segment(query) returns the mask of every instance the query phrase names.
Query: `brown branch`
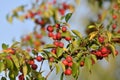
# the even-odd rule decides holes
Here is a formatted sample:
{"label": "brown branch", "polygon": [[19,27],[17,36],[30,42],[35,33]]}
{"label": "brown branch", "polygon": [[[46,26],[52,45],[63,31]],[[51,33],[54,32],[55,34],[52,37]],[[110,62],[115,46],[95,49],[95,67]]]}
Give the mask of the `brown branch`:
{"label": "brown branch", "polygon": [[45,80],[47,80],[48,77],[54,69],[56,67],[54,66],[50,71],[45,78]]}
{"label": "brown branch", "polygon": [[119,43],[120,43],[120,38],[112,38],[112,42]]}

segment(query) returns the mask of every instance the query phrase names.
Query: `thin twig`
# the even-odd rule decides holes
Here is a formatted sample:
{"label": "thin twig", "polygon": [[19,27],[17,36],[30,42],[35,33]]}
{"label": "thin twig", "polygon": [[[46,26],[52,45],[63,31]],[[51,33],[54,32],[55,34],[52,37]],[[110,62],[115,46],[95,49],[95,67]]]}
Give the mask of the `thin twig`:
{"label": "thin twig", "polygon": [[54,66],[50,71],[45,78],[45,80],[47,80],[48,77],[54,69],[56,67]]}
{"label": "thin twig", "polygon": [[40,69],[39,72],[41,71],[44,59],[41,63]]}

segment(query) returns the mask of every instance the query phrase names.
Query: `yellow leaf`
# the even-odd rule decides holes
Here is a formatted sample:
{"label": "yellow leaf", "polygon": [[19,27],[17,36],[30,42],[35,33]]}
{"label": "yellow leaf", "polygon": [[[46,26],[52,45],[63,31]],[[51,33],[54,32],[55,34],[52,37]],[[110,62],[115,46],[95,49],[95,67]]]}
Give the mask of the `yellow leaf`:
{"label": "yellow leaf", "polygon": [[80,0],[75,0],[76,4],[79,5],[80,4]]}
{"label": "yellow leaf", "polygon": [[20,21],[24,21],[25,17],[22,15],[23,16],[19,16],[18,18]]}
{"label": "yellow leaf", "polygon": [[104,10],[101,17],[101,21],[103,21],[105,18],[107,14],[107,10]]}
{"label": "yellow leaf", "polygon": [[111,32],[107,31],[107,36],[109,41],[111,41],[112,36]]}
{"label": "yellow leaf", "polygon": [[95,32],[91,32],[89,35],[89,40],[93,39],[98,33],[98,31],[94,31]]}
{"label": "yellow leaf", "polygon": [[8,22],[11,23],[13,22],[13,18],[14,17],[10,16],[8,17],[7,18]]}

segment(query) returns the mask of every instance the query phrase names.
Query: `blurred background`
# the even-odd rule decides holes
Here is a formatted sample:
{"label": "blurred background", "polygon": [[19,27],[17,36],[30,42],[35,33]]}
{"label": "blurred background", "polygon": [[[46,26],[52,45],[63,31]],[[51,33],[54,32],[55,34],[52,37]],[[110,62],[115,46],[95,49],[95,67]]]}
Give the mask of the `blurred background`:
{"label": "blurred background", "polygon": [[[0,0],[0,33],[0,44],[4,43],[8,44],[12,44],[12,40],[20,41],[20,37],[23,35],[27,34],[33,31],[33,28],[35,24],[30,20],[26,20],[23,22],[18,21],[20,20],[14,19],[13,24],[8,23],[6,19],[6,15],[12,11],[10,10],[12,10],[21,5],[31,4],[33,0]],[[100,61],[94,65],[93,65],[92,69],[91,74],[84,68],[81,69],[79,79],[77,80],[120,80],[120,75],[119,77],[120,71],[120,55],[118,55],[116,59],[114,59],[111,57],[107,62],[105,59]],[[90,21],[96,21],[97,19],[97,14],[96,14],[98,10],[96,9],[98,8],[94,8],[94,2],[93,5],[89,4],[88,0],[81,0],[80,3],[80,5],[76,5],[77,9],[76,8],[75,12],[71,18],[69,22],[71,26],[71,29],[76,29],[80,31],[85,37],[86,33],[85,35],[85,29],[89,22]],[[58,73],[56,77],[56,74],[54,70],[51,75],[50,75],[48,80],[59,80],[60,75]],[[103,5],[104,8],[108,8],[110,3],[109,4],[109,0],[103,4]],[[71,77],[65,77],[65,79],[63,80],[75,80]],[[71,2],[75,0],[59,0],[62,1],[67,1],[69,3],[73,3]],[[44,68],[46,71],[50,70],[47,68],[46,70],[47,62],[44,66]],[[0,49],[2,49],[1,47],[0,45]],[[42,74],[45,75],[47,72],[46,73]]]}

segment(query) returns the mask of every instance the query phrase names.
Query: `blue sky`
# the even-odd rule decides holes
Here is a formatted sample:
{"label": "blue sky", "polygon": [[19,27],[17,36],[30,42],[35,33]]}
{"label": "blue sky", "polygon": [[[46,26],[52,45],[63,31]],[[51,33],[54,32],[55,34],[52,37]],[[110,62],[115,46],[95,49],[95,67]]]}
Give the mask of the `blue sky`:
{"label": "blue sky", "polygon": [[28,33],[32,31],[34,25],[31,21],[27,20],[25,22],[21,22],[18,20],[14,19],[13,24],[8,23],[6,19],[6,15],[9,13],[18,6],[25,4],[28,4],[32,1],[30,0],[0,0],[0,4],[1,2],[0,7],[0,50],[1,48],[1,44],[4,43],[10,44],[12,43],[12,39],[14,38],[18,41],[20,40],[20,36]]}

